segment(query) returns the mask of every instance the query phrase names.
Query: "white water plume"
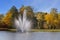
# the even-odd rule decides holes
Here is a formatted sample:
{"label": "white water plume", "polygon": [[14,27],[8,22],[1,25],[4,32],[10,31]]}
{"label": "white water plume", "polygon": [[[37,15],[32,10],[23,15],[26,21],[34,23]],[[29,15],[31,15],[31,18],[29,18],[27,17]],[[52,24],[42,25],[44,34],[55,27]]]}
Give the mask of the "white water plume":
{"label": "white water plume", "polygon": [[28,20],[26,14],[27,10],[24,10],[23,17],[21,17],[21,15],[17,18],[19,19],[15,19],[15,24],[17,31],[21,30],[21,32],[28,31],[31,29],[31,20]]}

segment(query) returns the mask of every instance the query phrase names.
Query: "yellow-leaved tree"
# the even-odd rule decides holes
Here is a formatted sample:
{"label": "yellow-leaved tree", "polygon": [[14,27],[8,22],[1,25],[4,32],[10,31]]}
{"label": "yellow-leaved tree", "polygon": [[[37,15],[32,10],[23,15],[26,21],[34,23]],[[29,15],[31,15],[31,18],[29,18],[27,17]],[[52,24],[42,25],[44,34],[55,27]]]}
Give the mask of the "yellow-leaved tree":
{"label": "yellow-leaved tree", "polygon": [[8,28],[12,28],[14,23],[14,18],[17,18],[18,14],[18,11],[15,6],[13,6],[4,17],[2,20],[4,24],[8,26]]}

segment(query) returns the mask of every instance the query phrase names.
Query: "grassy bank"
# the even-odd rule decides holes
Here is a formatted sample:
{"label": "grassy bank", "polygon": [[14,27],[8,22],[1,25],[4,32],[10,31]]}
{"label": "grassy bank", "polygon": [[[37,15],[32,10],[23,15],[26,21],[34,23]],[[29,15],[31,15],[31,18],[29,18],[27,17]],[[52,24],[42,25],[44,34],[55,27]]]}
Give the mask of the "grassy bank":
{"label": "grassy bank", "polygon": [[[60,32],[60,29],[32,29],[29,31],[34,32]],[[7,31],[16,32],[16,29],[12,29],[4,28],[0,28],[0,31]]]}
{"label": "grassy bank", "polygon": [[[32,29],[29,31],[34,32],[60,32],[60,29]],[[7,29],[10,31],[15,32],[17,30],[15,29]]]}
{"label": "grassy bank", "polygon": [[60,32],[60,29],[33,29],[30,31],[37,32]]}

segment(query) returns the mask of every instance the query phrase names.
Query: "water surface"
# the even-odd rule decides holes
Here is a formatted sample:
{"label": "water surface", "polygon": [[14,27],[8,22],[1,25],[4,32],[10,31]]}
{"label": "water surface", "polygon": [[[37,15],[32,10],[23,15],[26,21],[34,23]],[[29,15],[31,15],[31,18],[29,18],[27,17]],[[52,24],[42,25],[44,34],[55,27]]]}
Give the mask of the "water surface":
{"label": "water surface", "polygon": [[32,32],[22,33],[16,32],[12,32],[0,31],[0,40],[60,40],[60,32]]}

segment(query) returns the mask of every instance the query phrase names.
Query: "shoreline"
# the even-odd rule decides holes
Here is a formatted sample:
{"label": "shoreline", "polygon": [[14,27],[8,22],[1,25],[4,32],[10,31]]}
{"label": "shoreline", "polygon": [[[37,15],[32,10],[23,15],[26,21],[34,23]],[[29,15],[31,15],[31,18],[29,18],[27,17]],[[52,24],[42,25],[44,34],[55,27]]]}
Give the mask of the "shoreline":
{"label": "shoreline", "polygon": [[[31,29],[30,32],[60,32],[60,29]],[[12,29],[4,28],[0,28],[0,31],[5,31],[16,32],[16,29]]]}
{"label": "shoreline", "polygon": [[[31,29],[30,32],[60,32],[60,29]],[[8,31],[16,32],[16,29],[8,29]]]}

